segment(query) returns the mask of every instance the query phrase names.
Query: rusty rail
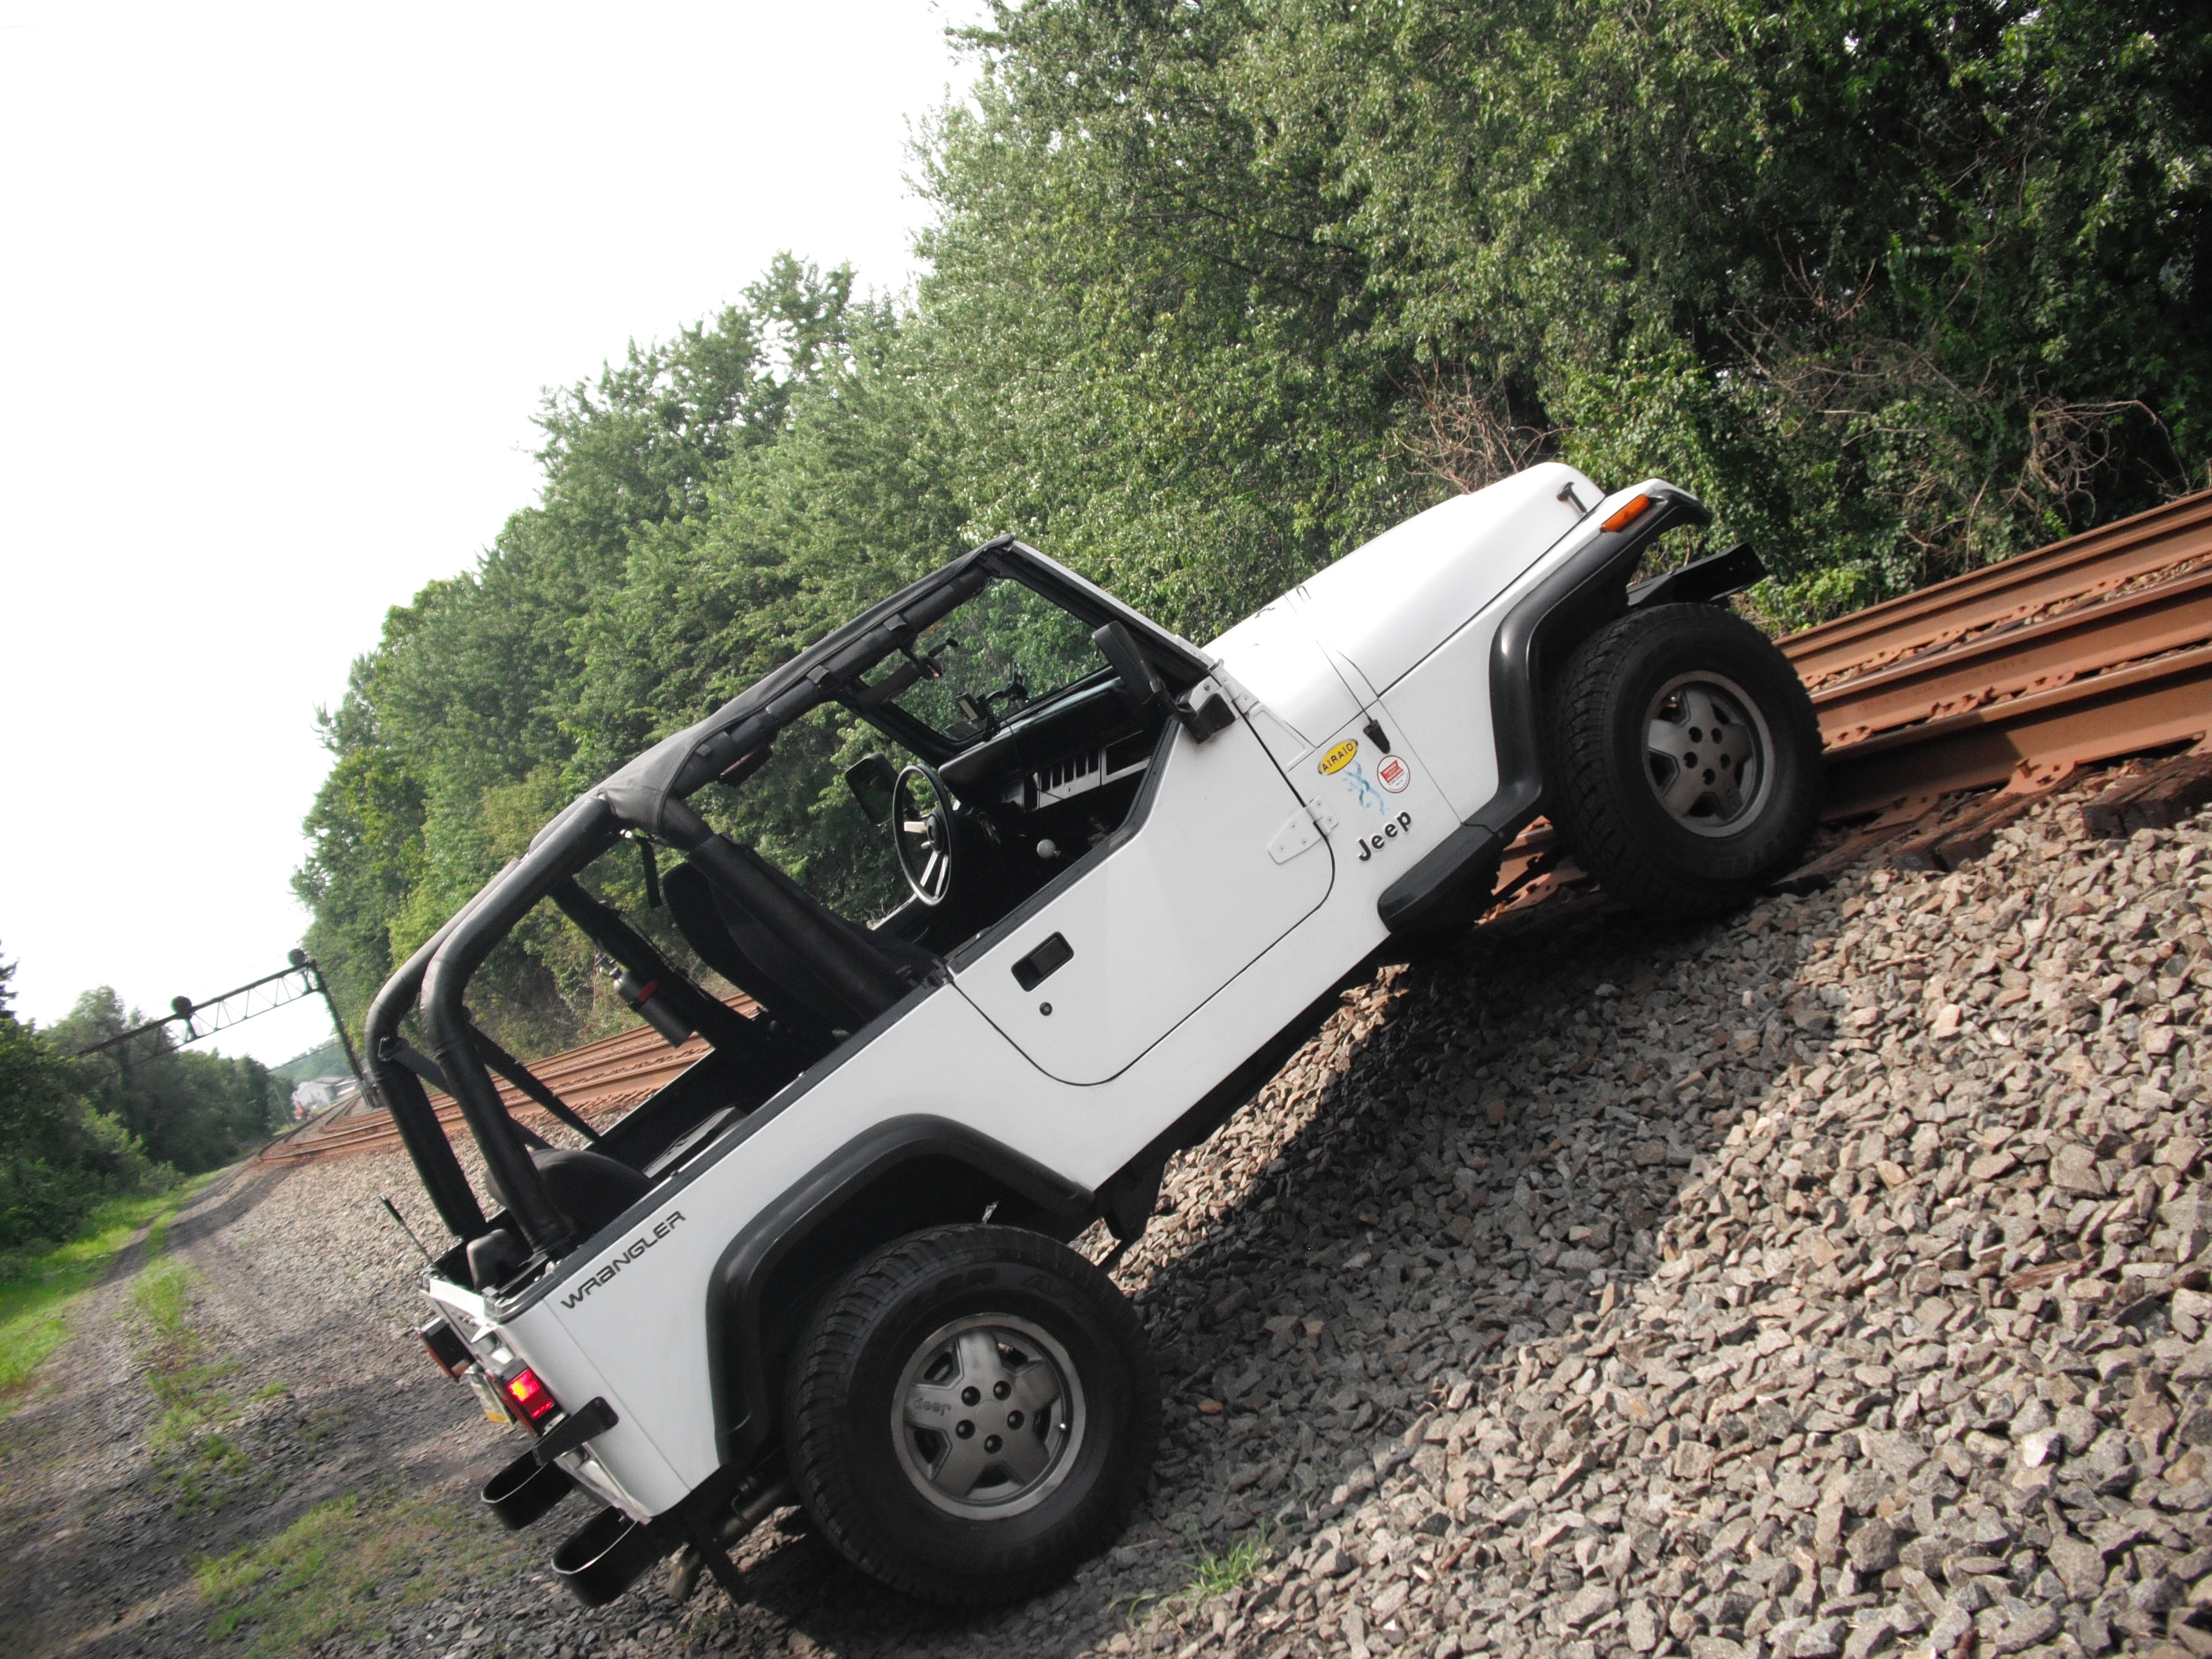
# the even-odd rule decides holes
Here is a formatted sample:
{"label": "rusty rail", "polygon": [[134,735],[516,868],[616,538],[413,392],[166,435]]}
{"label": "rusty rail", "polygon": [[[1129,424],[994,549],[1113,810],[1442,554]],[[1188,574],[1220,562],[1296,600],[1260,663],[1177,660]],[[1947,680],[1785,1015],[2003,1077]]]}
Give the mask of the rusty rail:
{"label": "rusty rail", "polygon": [[1808,685],[1820,688],[1844,675],[1865,672],[1921,652],[1937,650],[1985,630],[2031,620],[2062,605],[2094,600],[2141,578],[2212,556],[2212,490],[2178,499],[2160,507],[1808,629],[1779,642]]}
{"label": "rusty rail", "polygon": [[1832,823],[1911,801],[1997,784],[2042,789],[2056,784],[2080,767],[2184,742],[2201,742],[2212,729],[2212,646],[2115,670],[1996,705],[1883,733],[1831,753],[1825,815]]}

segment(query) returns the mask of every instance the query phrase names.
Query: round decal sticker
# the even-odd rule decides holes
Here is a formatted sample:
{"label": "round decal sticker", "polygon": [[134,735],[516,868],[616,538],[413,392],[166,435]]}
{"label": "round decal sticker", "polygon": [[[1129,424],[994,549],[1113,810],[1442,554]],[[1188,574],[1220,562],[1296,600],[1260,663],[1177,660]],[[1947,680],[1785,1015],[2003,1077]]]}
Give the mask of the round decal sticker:
{"label": "round decal sticker", "polygon": [[1318,771],[1324,775],[1333,775],[1340,771],[1353,759],[1358,750],[1358,740],[1346,738],[1334,746],[1324,755],[1318,766]]}
{"label": "round decal sticker", "polygon": [[1403,793],[1410,781],[1411,769],[1402,757],[1392,756],[1384,759],[1376,769],[1376,777],[1382,788],[1390,793]]}

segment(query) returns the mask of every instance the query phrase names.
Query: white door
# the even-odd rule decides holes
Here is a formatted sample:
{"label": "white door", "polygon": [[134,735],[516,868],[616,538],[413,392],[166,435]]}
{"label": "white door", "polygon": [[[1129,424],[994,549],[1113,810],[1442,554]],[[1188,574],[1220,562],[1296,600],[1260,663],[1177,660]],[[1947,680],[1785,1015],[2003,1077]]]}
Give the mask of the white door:
{"label": "white door", "polygon": [[1120,1073],[1321,904],[1333,882],[1333,855],[1289,784],[1242,718],[1201,745],[1180,730],[1133,838],[955,975],[955,983],[990,1021],[1048,1075],[1071,1084],[1100,1083]]}

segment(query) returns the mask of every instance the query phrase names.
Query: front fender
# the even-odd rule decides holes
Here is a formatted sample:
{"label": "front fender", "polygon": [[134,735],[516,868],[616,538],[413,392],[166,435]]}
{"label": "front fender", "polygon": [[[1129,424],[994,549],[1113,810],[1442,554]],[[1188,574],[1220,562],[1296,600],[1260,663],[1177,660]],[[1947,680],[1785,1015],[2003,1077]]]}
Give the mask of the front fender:
{"label": "front fender", "polygon": [[725,1468],[746,1467],[759,1455],[775,1433],[781,1366],[805,1316],[830,1283],[869,1250],[926,1225],[980,1218],[987,1204],[997,1203],[1000,1216],[1065,1239],[1097,1214],[1097,1197],[1009,1147],[951,1119],[919,1115],[886,1120],[842,1146],[752,1218],[724,1249],[710,1278],[706,1312],[709,1376],[720,1458]]}
{"label": "front fender", "polygon": [[[1492,726],[1498,769],[1495,791],[1460,827],[1380,896],[1377,913],[1394,931],[1415,925],[1487,867],[1493,873],[1505,846],[1541,811],[1545,790],[1540,736],[1547,691],[1553,674],[1579,643],[1628,609],[1628,582],[1652,541],[1669,529],[1711,523],[1711,513],[1694,496],[1662,480],[1650,479],[1605,498],[1561,544],[1510,604],[1491,641],[1488,666]],[[1640,495],[1651,505],[1616,531],[1603,528],[1608,520]]]}

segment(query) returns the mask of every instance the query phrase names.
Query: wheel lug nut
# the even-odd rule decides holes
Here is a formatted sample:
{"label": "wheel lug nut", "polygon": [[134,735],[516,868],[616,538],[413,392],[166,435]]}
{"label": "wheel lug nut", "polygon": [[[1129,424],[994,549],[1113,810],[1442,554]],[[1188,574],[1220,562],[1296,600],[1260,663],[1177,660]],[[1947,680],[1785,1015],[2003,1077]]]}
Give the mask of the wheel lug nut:
{"label": "wheel lug nut", "polygon": [[986,1437],[984,1447],[987,1453],[996,1453],[1001,1449],[1002,1442],[1000,1437],[993,1435]]}
{"label": "wheel lug nut", "polygon": [[1022,1426],[1024,1414],[1018,1409],[1008,1413],[1006,1425],[1010,1431],[1018,1431]]}
{"label": "wheel lug nut", "polygon": [[1011,1392],[1011,1384],[1004,1379],[994,1384],[993,1392],[994,1399],[1003,1401],[1008,1397]]}
{"label": "wheel lug nut", "polygon": [[972,1437],[975,1432],[975,1427],[973,1422],[968,1419],[962,1419],[956,1425],[954,1432],[957,1437],[963,1439]]}
{"label": "wheel lug nut", "polygon": [[980,1391],[972,1385],[963,1389],[961,1398],[963,1404],[972,1407],[978,1404],[981,1396]]}

